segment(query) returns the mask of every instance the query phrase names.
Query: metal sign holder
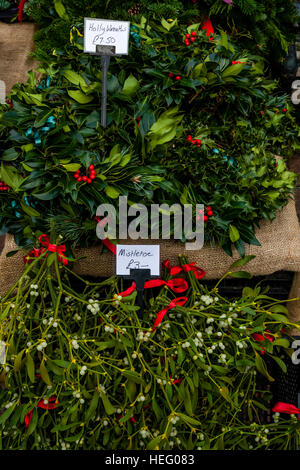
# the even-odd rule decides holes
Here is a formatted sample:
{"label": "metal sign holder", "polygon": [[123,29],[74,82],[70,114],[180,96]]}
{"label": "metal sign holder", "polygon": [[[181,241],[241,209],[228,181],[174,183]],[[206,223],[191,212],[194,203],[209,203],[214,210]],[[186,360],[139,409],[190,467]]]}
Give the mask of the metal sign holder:
{"label": "metal sign holder", "polygon": [[132,279],[136,284],[137,296],[136,300],[137,304],[140,308],[139,312],[142,316],[143,312],[143,300],[144,286],[146,281],[153,277],[152,275],[151,277],[151,270],[149,269],[130,269],[130,275],[126,275],[120,276],[126,279]]}
{"label": "metal sign holder", "polygon": [[101,57],[102,74],[102,89],[101,112],[101,125],[106,128],[107,122],[107,84],[108,70],[110,62],[110,56],[116,56],[115,51],[115,46],[108,46],[96,45],[96,52],[91,55],[96,55]]}

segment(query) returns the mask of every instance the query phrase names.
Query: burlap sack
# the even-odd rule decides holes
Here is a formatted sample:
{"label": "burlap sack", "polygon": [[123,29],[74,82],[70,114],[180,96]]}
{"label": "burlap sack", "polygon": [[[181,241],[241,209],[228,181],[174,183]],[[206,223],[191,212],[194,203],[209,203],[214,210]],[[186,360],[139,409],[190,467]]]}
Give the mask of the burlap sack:
{"label": "burlap sack", "polygon": [[13,85],[19,82],[25,83],[27,80],[27,72],[35,68],[37,64],[34,60],[27,57],[34,49],[33,35],[36,30],[36,26],[31,23],[23,23],[22,25],[19,23],[9,24],[0,22],[0,79],[6,84],[6,94],[9,93]]}
{"label": "burlap sack", "polygon": [[[256,235],[262,246],[247,246],[246,253],[256,255],[256,258],[249,262],[245,269],[254,275],[267,275],[279,270],[284,270],[300,272],[300,229],[294,200],[290,200],[287,206],[280,211],[277,217],[272,223],[265,221],[261,221],[261,228],[257,231]],[[234,260],[240,258],[236,251],[233,257],[229,257],[221,248],[205,246],[200,251],[185,251],[183,243],[175,241],[167,241],[143,240],[139,243],[149,244],[159,243],[161,247],[161,260],[169,259],[173,265],[178,264],[178,255],[183,254],[187,256],[190,262],[194,261],[196,265],[204,269],[207,273],[206,279],[218,279],[226,272]],[[76,258],[86,257],[74,264],[74,271],[82,276],[107,277],[115,274],[115,256],[110,252],[103,253],[103,246],[99,240],[99,245],[88,249],[80,248],[76,250]],[[20,252],[9,258],[5,255],[10,251],[17,249],[12,236],[7,234],[3,251],[0,257],[0,295],[4,295],[18,278],[24,269],[23,258],[24,253]],[[128,240],[121,243],[134,244],[138,241]]]}

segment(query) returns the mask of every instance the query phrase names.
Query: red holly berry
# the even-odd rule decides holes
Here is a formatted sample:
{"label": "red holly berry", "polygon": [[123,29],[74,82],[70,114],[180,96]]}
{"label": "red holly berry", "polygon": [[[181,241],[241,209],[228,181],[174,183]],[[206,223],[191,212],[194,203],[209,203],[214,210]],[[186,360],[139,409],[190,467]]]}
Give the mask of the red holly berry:
{"label": "red holly berry", "polygon": [[188,39],[184,39],[186,40],[184,41],[186,46],[190,45],[190,43]]}
{"label": "red holly berry", "polygon": [[260,114],[263,115],[263,111],[261,109]]}
{"label": "red holly berry", "polygon": [[208,219],[208,218],[205,214],[204,216],[204,221],[205,223]]}
{"label": "red holly berry", "polygon": [[79,182],[83,181],[82,180],[82,177],[78,177],[77,180]]}
{"label": "red holly berry", "polygon": [[95,174],[91,174],[90,177],[91,180],[95,179],[96,175]]}
{"label": "red holly berry", "polygon": [[196,32],[194,31],[191,33],[194,38],[196,36]]}
{"label": "red holly berry", "polygon": [[196,144],[196,140],[191,140],[191,142],[194,146]]}
{"label": "red holly berry", "polygon": [[287,109],[285,108],[283,108],[282,112],[285,113],[287,112]]}
{"label": "red holly berry", "polygon": [[75,179],[78,179],[79,177],[80,176],[76,173],[73,175]]}
{"label": "red holly berry", "polygon": [[174,77],[174,74],[170,72],[168,75],[171,79],[172,78]]}
{"label": "red holly berry", "polygon": [[87,184],[88,182],[89,184],[92,183],[92,179],[90,178],[88,178],[87,180]]}
{"label": "red holly berry", "polygon": [[210,218],[213,214],[213,213],[210,209],[210,211],[207,211],[207,214]]}
{"label": "red holly berry", "polygon": [[191,40],[193,42],[197,39],[195,37],[191,37],[190,41]]}
{"label": "red holly berry", "polygon": [[90,166],[89,164],[89,169],[92,170],[94,170],[94,166],[92,163]]}
{"label": "red holly berry", "polygon": [[85,183],[86,182],[88,178],[86,177],[88,176],[83,176],[82,179]]}
{"label": "red holly berry", "polygon": [[187,33],[185,37],[188,39],[191,37],[189,33]]}
{"label": "red holly berry", "polygon": [[177,75],[176,78],[177,81],[181,80],[181,76]]}
{"label": "red holly berry", "polygon": [[207,211],[210,211],[211,209],[210,205],[209,207],[208,205],[206,208]]}
{"label": "red holly berry", "polygon": [[201,144],[201,140],[199,139],[196,140],[197,144]]}
{"label": "red holly berry", "polygon": [[4,101],[9,105],[10,109],[14,108],[13,107],[12,102],[8,99]]}
{"label": "red holly berry", "polygon": [[192,136],[190,135],[188,135],[187,138],[188,141],[191,141],[192,140]]}

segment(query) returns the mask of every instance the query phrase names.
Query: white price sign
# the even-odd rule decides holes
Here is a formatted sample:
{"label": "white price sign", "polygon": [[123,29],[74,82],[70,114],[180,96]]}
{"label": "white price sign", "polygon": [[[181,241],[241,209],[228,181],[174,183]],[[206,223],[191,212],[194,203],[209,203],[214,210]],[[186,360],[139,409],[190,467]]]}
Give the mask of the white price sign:
{"label": "white price sign", "polygon": [[116,275],[130,275],[130,269],[150,269],[151,276],[159,276],[160,272],[160,245],[119,245],[119,243],[116,247]]}
{"label": "white price sign", "polygon": [[128,51],[130,27],[130,22],[104,19],[90,18],[84,18],[84,52],[89,53],[96,53],[96,45],[114,47],[114,53],[117,55],[127,55]]}

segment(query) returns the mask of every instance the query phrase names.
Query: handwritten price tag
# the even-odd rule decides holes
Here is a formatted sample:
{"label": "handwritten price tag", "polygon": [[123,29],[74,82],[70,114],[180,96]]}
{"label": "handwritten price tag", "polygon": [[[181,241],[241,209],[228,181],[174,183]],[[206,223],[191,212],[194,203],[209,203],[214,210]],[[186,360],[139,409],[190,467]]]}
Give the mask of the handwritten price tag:
{"label": "handwritten price tag", "polygon": [[116,274],[122,276],[126,275],[130,275],[130,269],[150,269],[151,273],[151,276],[160,276],[160,245],[117,245],[116,250]]}
{"label": "handwritten price tag", "polygon": [[130,22],[112,20],[89,18],[84,18],[84,53],[95,53],[97,44],[99,46],[105,47],[109,46],[113,48],[116,55],[127,55],[128,53],[129,36],[130,28]]}

